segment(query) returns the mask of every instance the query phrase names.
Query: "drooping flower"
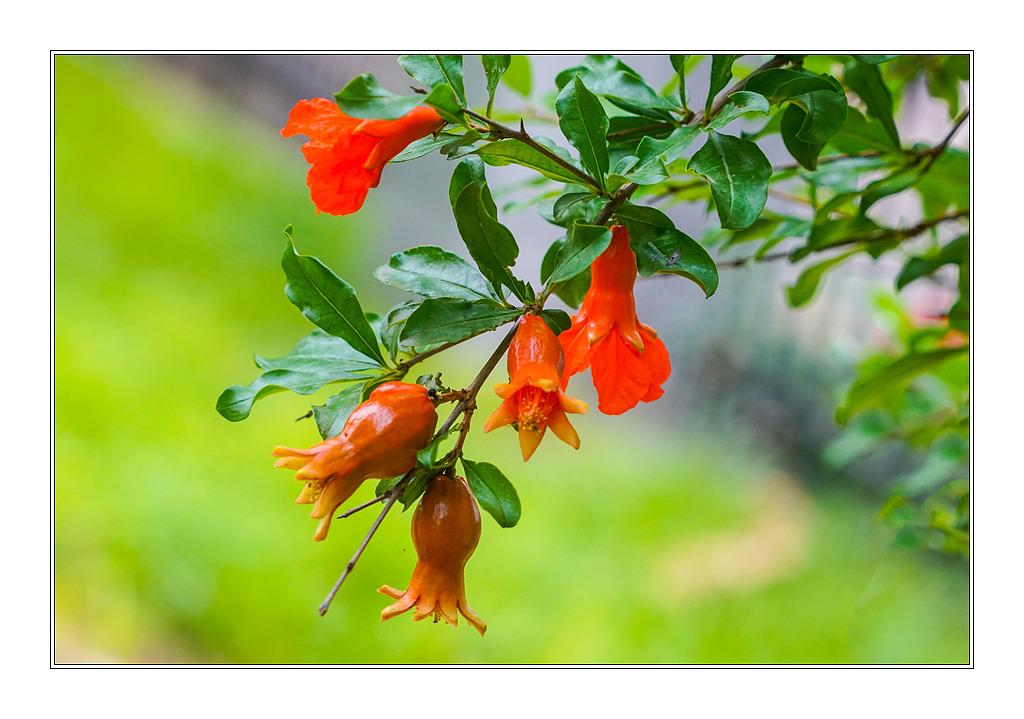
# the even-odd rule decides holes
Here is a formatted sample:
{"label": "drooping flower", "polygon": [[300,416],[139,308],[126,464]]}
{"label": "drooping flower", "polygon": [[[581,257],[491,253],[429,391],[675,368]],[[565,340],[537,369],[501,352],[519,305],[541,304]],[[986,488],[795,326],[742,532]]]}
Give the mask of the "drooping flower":
{"label": "drooping flower", "polygon": [[393,120],[361,119],[348,116],[332,101],[321,97],[297,102],[280,134],[285,137],[301,134],[311,138],[301,149],[311,167],[306,178],[316,210],[335,215],[348,215],[360,209],[370,188],[378,185],[383,167],[413,141],[422,138],[443,126],[444,122],[434,109],[424,105],[415,107],[402,117]]}
{"label": "drooping flower", "polygon": [[612,243],[591,266],[591,283],[579,310],[573,317],[571,327],[558,336],[566,357],[564,380],[589,367],[599,400],[598,409],[605,414],[621,414],[636,406],[640,401],[651,402],[663,395],[662,385],[670,375],[671,367],[667,349],[654,330],[637,319],[633,290],[637,274],[636,257],[629,245],[629,237],[624,226],[614,226]]}
{"label": "drooping flower", "polygon": [[368,398],[353,411],[337,436],[306,449],[296,449],[279,446],[272,451],[273,456],[280,457],[275,466],[296,470],[296,479],[306,483],[295,504],[314,504],[310,517],[320,520],[314,537],[317,542],[323,540],[327,535],[334,512],[351,496],[365,479],[394,477],[407,472],[416,465],[416,452],[428,444],[432,437],[437,420],[437,411],[424,386],[402,382],[386,382],[373,390]]}
{"label": "drooping flower", "polygon": [[481,534],[481,522],[479,510],[465,479],[442,474],[433,479],[414,513],[411,532],[418,559],[408,586],[404,592],[387,585],[380,586],[377,591],[398,600],[381,611],[382,622],[415,607],[412,618],[417,621],[433,615],[435,623],[441,618],[453,626],[457,626],[459,612],[482,636],[488,626],[468,605],[465,593],[464,568],[477,545]]}
{"label": "drooping flower", "polygon": [[517,430],[524,462],[531,457],[549,427],[560,439],[574,448],[579,448],[580,440],[565,413],[585,413],[588,407],[584,402],[567,396],[563,391],[562,376],[564,361],[562,349],[556,336],[541,317],[532,314],[524,317],[509,348],[507,363],[510,382],[495,385],[495,391],[504,401],[485,423],[484,432],[510,424]]}

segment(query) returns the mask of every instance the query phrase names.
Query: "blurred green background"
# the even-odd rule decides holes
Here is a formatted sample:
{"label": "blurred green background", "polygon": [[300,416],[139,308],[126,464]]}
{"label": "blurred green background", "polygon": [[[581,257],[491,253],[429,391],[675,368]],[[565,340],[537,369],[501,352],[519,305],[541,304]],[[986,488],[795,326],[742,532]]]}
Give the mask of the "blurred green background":
{"label": "blurred green background", "polygon": [[[213,410],[221,389],[255,377],[250,354],[283,355],[310,327],[283,296],[279,262],[285,225],[294,224],[300,250],[319,256],[356,286],[367,309],[384,309],[399,298],[369,275],[391,252],[374,242],[384,200],[351,219],[314,215],[303,180],[306,168],[294,143],[170,67],[142,58],[59,56],[55,68],[56,161],[56,654],[58,662],[673,662],[781,662],[962,663],[969,659],[968,577],[964,561],[892,547],[892,532],[877,521],[878,499],[847,483],[794,473],[778,453],[761,449],[742,425],[645,407],[615,420],[593,413],[574,421],[584,441],[579,453],[548,439],[528,466],[521,463],[511,433],[473,434],[466,454],[502,465],[522,496],[524,515],[518,527],[504,531],[485,515],[483,539],[466,572],[469,602],[490,624],[483,640],[463,622],[457,630],[401,617],[380,625],[378,584],[406,585],[415,557],[408,534],[409,514],[390,516],[324,619],[315,610],[372,519],[370,511],[334,524],[329,540],[316,544],[307,509],[292,504],[297,487],[290,473],[273,469],[269,451],[276,443],[302,447],[317,440],[312,423],[292,421],[308,409],[309,399],[283,393],[261,401],[245,423],[229,424]],[[485,336],[424,369],[442,369],[452,385],[465,384],[496,339]],[[415,229],[418,218],[397,213],[386,222]],[[481,412],[491,412],[497,399],[485,392]]]}

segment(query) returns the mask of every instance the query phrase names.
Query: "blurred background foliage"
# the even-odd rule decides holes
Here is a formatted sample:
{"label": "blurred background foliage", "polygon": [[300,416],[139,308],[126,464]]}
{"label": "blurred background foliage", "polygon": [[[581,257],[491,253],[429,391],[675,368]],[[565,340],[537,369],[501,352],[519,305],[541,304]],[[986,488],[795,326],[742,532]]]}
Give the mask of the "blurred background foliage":
{"label": "blurred background foliage", "polygon": [[[891,279],[866,270],[832,278],[813,305],[797,314],[785,309],[780,280],[795,276],[788,267],[763,267],[727,276],[712,302],[690,287],[667,307],[657,307],[658,279],[638,288],[638,302],[672,349],[674,371],[665,400],[616,418],[587,414],[576,423],[584,443],[578,454],[557,442],[546,443],[526,466],[509,434],[472,434],[466,455],[502,465],[523,499],[523,521],[504,531],[485,516],[483,540],[467,570],[468,600],[490,624],[487,636],[399,618],[381,626],[379,584],[406,582],[414,561],[406,514],[389,518],[324,620],[315,608],[372,519],[362,514],[336,524],[328,541],[316,545],[305,509],[293,506],[294,479],[272,468],[272,445],[304,446],[317,440],[312,423],[291,421],[308,410],[309,399],[284,393],[263,401],[244,425],[226,423],[212,408],[220,389],[247,377],[238,360],[253,349],[270,357],[286,353],[307,327],[281,293],[282,227],[294,223],[303,252],[319,256],[356,285],[365,308],[382,310],[401,297],[369,274],[399,246],[459,243],[445,198],[449,168],[439,157],[387,169],[388,182],[357,216],[342,219],[313,214],[296,145],[279,139],[277,129],[295,98],[328,93],[356,73],[375,69],[384,82],[392,58],[151,58],[60,56],[55,68],[56,302],[56,649],[58,662],[785,662],[960,663],[969,660],[968,565],[955,555],[907,550],[920,539],[886,525],[932,509],[891,502],[878,512],[894,481],[935,487],[944,468],[966,460],[966,442],[934,442],[924,458],[902,444],[865,454],[887,431],[942,407],[942,386],[924,387],[865,414],[838,437],[831,414],[866,351],[904,347],[922,340],[906,317],[924,312],[925,290],[894,300]],[[453,385],[467,382],[495,341],[486,335],[423,369],[443,372]],[[544,225],[513,220],[526,266],[537,267],[552,234]],[[565,58],[543,58],[534,65],[534,85],[551,84],[544,69],[571,65]],[[939,137],[954,108],[938,104]],[[498,401],[485,392],[480,411],[489,413]],[[530,233],[547,233],[531,254]],[[907,70],[904,83],[926,82]]]}

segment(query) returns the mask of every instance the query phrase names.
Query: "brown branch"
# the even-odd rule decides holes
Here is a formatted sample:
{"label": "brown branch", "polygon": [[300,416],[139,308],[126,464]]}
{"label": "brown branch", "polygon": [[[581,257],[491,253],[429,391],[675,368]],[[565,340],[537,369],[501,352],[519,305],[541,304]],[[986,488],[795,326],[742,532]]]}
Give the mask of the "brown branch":
{"label": "brown branch", "polygon": [[961,112],[955,120],[953,126],[941,142],[920,154],[927,157],[926,163],[922,169],[921,174],[927,172],[935,162],[945,151],[959,130],[969,117],[970,111],[969,105]]}
{"label": "brown branch", "polygon": [[[514,337],[518,325],[518,321],[506,335],[467,388],[464,395],[431,439],[433,441],[450,430],[458,417],[465,414],[466,418],[455,451],[460,452],[469,428],[469,420],[476,406],[476,397],[486,380],[508,349]],[[369,507],[380,501],[386,502],[339,577],[318,609],[319,615],[324,616],[337,593],[353,569],[383,521],[402,494],[415,472],[414,467],[382,497],[364,504]],[[347,512],[344,516],[364,508],[361,506]]]}

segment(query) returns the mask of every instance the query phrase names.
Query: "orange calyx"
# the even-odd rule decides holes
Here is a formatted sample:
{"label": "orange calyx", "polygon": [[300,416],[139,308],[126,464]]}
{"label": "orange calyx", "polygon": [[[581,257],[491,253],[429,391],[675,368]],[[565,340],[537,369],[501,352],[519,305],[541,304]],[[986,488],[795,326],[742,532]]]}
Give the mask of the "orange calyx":
{"label": "orange calyx", "polygon": [[351,214],[361,209],[370,188],[378,186],[383,167],[410,143],[440,129],[445,121],[429,106],[418,106],[402,117],[392,120],[359,119],[348,116],[333,101],[323,98],[297,101],[280,133],[285,137],[301,134],[311,139],[302,146],[302,152],[311,166],[306,178],[312,199],[318,211],[336,215]]}
{"label": "orange calyx", "polygon": [[563,387],[570,377],[590,366],[593,381],[599,397],[599,411],[608,414],[620,414],[636,406],[641,401],[650,402],[663,395],[662,385],[670,375],[671,367],[667,350],[653,329],[639,322],[632,290],[637,276],[636,258],[629,245],[629,238],[624,227],[616,225],[613,229],[613,241],[593,264],[591,284],[578,311],[573,317],[572,326],[558,337],[565,354],[566,364],[563,376]]}
{"label": "orange calyx", "polygon": [[508,371],[511,382],[495,385],[495,393],[504,400],[483,426],[485,432],[511,424],[518,432],[521,452],[525,462],[531,457],[549,427],[563,441],[578,450],[581,441],[565,414],[587,412],[586,404],[565,394],[561,385],[561,374],[564,364],[563,352],[557,338],[544,321],[536,315],[528,315],[522,320],[508,352]]}

